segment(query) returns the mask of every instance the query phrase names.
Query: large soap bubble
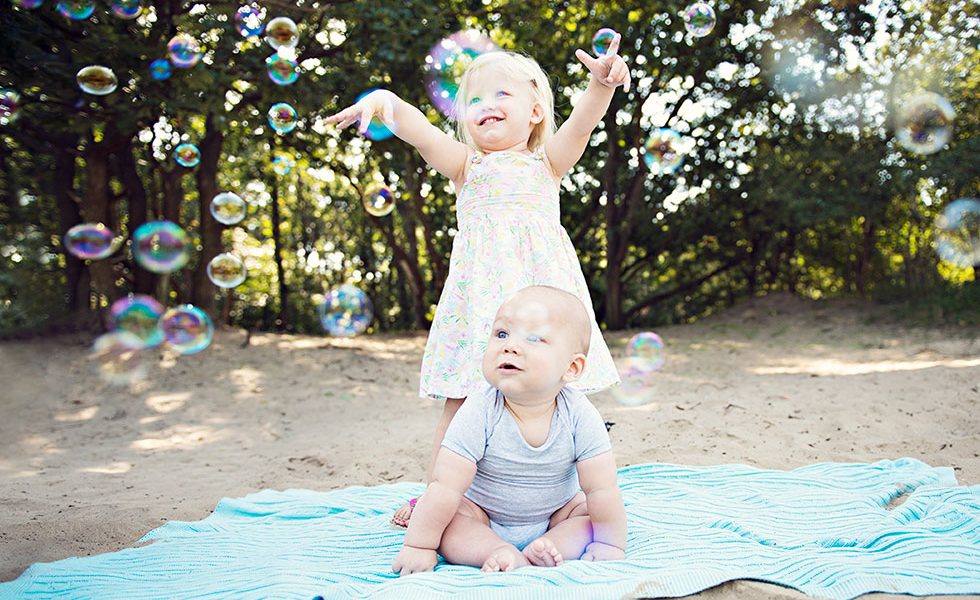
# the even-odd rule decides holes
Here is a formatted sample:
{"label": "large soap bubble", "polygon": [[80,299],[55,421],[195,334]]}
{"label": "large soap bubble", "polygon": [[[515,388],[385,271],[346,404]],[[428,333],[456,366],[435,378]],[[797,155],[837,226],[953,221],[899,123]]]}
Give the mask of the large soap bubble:
{"label": "large soap bubble", "polygon": [[971,267],[980,265],[980,200],[973,198],[963,198],[950,203],[936,221],[936,248],[940,258],[952,264],[962,267]]}
{"label": "large soap bubble", "polygon": [[184,68],[190,68],[195,66],[201,58],[202,54],[202,50],[198,41],[190,34],[181,33],[172,37],[168,43],[168,53],[170,60],[175,67]]}
{"label": "large soap bubble", "polygon": [[179,354],[191,354],[202,351],[211,343],[214,332],[214,327],[211,319],[204,311],[193,305],[189,304],[173,308],[165,312],[160,321],[160,325],[168,346]]}
{"label": "large soap bubble", "polygon": [[952,134],[952,125],[956,113],[947,99],[930,91],[913,96],[903,104],[896,120],[896,136],[900,144],[910,151],[919,154],[932,154],[939,151],[950,141]]}
{"label": "large soap bubble", "polygon": [[99,65],[92,65],[80,69],[76,75],[76,81],[80,89],[84,92],[94,95],[106,95],[111,93],[117,89],[118,81],[116,76],[110,68]]}
{"label": "large soap bubble", "polygon": [[122,331],[132,335],[134,340],[139,340],[139,348],[155,347],[163,342],[163,334],[159,327],[159,321],[164,311],[164,307],[152,297],[144,294],[135,294],[115,301],[110,307],[109,326],[111,330]]}
{"label": "large soap bubble", "polygon": [[324,329],[334,336],[347,337],[352,337],[364,332],[370,324],[373,318],[373,305],[366,293],[356,286],[349,284],[345,284],[330,291],[323,302],[318,308],[321,323]]}
{"label": "large soap bubble", "polygon": [[190,259],[190,239],[187,233],[175,223],[164,220],[148,222],[139,226],[133,234],[133,251],[135,259],[144,269],[157,273],[170,273],[183,268]]}
{"label": "large soap bubble", "polygon": [[114,252],[116,248],[113,231],[101,223],[83,223],[74,226],[67,231],[63,239],[64,245],[68,252],[83,260],[97,260],[106,258]]}
{"label": "large soap bubble", "polygon": [[245,201],[238,195],[233,192],[223,192],[216,195],[212,200],[210,207],[211,214],[219,222],[225,225],[233,225],[238,223],[243,220],[246,215],[247,205]]}
{"label": "large soap bubble", "polygon": [[215,256],[209,263],[207,267],[207,274],[212,283],[221,288],[232,288],[237,286],[244,282],[247,276],[247,272],[244,262],[238,257],[231,253],[222,253]]}
{"label": "large soap bubble", "polygon": [[454,103],[462,75],[466,68],[475,58],[484,53],[499,49],[486,35],[474,30],[467,30],[455,33],[442,40],[432,48],[425,59],[424,76],[426,90],[434,106],[443,114],[450,117],[454,116]]}

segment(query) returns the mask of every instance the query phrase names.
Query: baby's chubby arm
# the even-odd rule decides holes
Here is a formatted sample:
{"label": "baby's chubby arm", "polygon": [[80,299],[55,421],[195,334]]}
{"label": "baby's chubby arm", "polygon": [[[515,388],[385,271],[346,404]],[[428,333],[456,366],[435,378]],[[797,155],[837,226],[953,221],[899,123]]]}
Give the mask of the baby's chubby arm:
{"label": "baby's chubby arm", "polygon": [[468,149],[466,145],[454,139],[428,121],[423,113],[388,90],[381,89],[371,92],[358,102],[327,118],[326,123],[337,123],[341,129],[359,121],[359,132],[365,133],[372,117],[378,116],[396,136],[414,146],[429,165],[452,181],[460,181],[468,155]]}
{"label": "baby's chubby arm", "polygon": [[555,176],[559,178],[575,165],[581,157],[595,128],[606,113],[616,88],[622,84],[628,92],[630,81],[629,69],[623,58],[618,55],[621,36],[617,33],[606,53],[595,59],[581,49],[576,50],[576,57],[590,70],[590,79],[587,89],[577,101],[572,113],[546,145],[545,151]]}
{"label": "baby's chubby arm", "polygon": [[463,494],[473,481],[476,471],[475,463],[443,447],[439,451],[436,460],[432,480],[414,508],[402,548],[392,564],[392,570],[403,576],[418,572],[431,571],[438,561],[437,550],[444,532],[456,513]]}
{"label": "baby's chubby arm", "polygon": [[617,474],[614,454],[610,451],[579,462],[576,464],[580,485],[586,496],[586,500],[593,529],[593,541],[586,548],[581,560],[616,560],[625,558],[626,536],[626,514],[621,494],[617,484]]}

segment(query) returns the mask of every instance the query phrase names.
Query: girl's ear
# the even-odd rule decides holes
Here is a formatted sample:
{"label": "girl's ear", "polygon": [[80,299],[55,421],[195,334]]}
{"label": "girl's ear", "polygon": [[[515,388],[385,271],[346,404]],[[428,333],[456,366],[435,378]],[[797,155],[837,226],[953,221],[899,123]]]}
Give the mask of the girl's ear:
{"label": "girl's ear", "polygon": [[531,123],[536,125],[542,122],[544,118],[544,111],[540,103],[540,102],[535,101],[532,109],[531,118]]}

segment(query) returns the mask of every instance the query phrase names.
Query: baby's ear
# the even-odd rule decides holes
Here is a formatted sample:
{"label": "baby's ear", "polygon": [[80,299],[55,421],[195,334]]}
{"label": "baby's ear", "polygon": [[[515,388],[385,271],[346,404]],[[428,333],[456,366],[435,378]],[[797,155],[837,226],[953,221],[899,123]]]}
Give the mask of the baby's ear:
{"label": "baby's ear", "polygon": [[565,383],[568,383],[577,380],[581,376],[586,364],[586,356],[582,353],[576,353],[573,357],[571,362],[562,379]]}

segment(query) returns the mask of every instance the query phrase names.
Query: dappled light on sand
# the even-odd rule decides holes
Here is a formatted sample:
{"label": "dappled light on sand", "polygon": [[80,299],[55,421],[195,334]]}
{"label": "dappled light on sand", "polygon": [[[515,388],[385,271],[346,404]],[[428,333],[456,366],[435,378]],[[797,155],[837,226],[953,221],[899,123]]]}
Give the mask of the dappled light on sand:
{"label": "dappled light on sand", "polygon": [[769,366],[750,369],[751,373],[762,375],[785,374],[813,374],[823,376],[843,376],[904,371],[913,371],[940,367],[958,369],[976,367],[980,366],[980,358],[972,359],[924,360],[888,361],[857,361],[853,362],[830,358],[802,359],[781,361],[780,366]]}

